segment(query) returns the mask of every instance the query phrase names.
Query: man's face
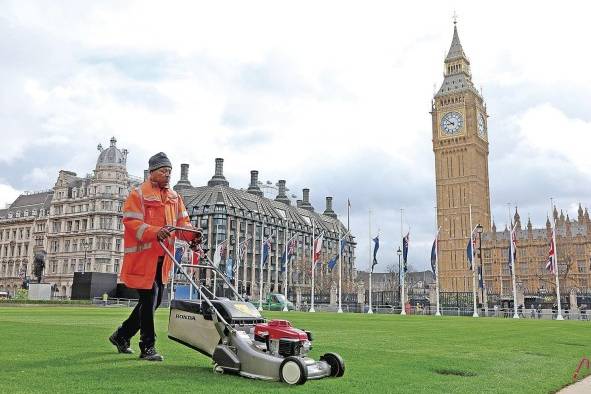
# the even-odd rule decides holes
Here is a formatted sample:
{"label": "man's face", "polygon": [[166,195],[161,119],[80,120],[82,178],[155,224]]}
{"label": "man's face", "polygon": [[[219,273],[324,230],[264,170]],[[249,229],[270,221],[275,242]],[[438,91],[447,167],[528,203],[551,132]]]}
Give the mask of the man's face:
{"label": "man's face", "polygon": [[168,187],[172,168],[168,167],[162,167],[160,168],[155,170],[150,173],[150,180],[153,182],[157,183],[160,188],[163,188]]}

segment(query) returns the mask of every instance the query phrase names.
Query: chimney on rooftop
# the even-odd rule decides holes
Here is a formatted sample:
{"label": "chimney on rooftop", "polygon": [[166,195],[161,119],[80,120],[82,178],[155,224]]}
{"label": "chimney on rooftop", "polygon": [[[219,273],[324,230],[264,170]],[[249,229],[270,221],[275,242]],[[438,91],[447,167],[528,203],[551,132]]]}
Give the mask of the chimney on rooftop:
{"label": "chimney on rooftop", "polygon": [[278,183],[278,194],[274,200],[285,204],[290,205],[291,202],[289,198],[286,194],[286,181],[284,180],[279,180]]}
{"label": "chimney on rooftop", "polygon": [[192,187],[192,186],[188,178],[189,164],[181,164],[181,174],[180,179],[177,183],[173,188],[175,191],[179,191],[183,189]]}
{"label": "chimney on rooftop", "polygon": [[314,208],[313,207],[310,203],[309,198],[309,190],[308,188],[304,188],[303,191],[303,200],[301,206],[301,208],[314,212]]}
{"label": "chimney on rooftop", "polygon": [[263,196],[263,192],[261,190],[258,185],[258,171],[256,170],[252,170],[251,173],[251,179],[249,187],[248,186],[247,192],[261,197]]}
{"label": "chimney on rooftop", "polygon": [[211,187],[215,186],[219,186],[218,185],[229,187],[229,183],[226,179],[223,174],[223,165],[224,159],[222,158],[216,158],[215,161],[215,171],[214,175],[210,180],[207,185]]}
{"label": "chimney on rooftop", "polygon": [[326,207],[324,212],[322,214],[336,219],[337,217],[336,213],[333,211],[332,204],[332,198],[334,197],[326,197]]}

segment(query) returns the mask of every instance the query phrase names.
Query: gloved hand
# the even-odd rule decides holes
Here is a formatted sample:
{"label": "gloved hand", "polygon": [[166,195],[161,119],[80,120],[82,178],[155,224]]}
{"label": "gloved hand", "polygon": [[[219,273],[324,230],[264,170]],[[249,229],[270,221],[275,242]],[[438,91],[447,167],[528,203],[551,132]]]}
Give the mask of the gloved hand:
{"label": "gloved hand", "polygon": [[157,237],[158,241],[163,241],[170,237],[171,236],[171,232],[165,227],[162,227],[157,234]]}

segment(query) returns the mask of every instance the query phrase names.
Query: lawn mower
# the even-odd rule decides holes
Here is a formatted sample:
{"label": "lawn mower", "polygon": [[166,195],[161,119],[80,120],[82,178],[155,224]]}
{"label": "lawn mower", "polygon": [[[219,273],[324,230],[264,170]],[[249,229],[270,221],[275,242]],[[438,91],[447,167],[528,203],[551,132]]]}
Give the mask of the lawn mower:
{"label": "lawn mower", "polygon": [[[244,301],[223,272],[205,256],[205,261],[197,264],[181,264],[162,242],[160,243],[164,250],[173,261],[176,268],[187,280],[196,291],[199,299],[195,300],[171,300],[168,334],[169,338],[199,352],[212,359],[214,373],[232,373],[245,377],[257,379],[281,381],[291,385],[302,385],[308,380],[343,376],[346,367],[343,360],[337,353],[326,353],[317,361],[307,356],[312,347],[312,334],[308,331],[294,328],[288,320],[265,320],[255,306],[248,302]],[[212,292],[204,284],[197,284],[186,270],[190,267],[211,270],[214,276],[222,279],[233,294],[233,299],[215,296],[215,288]],[[200,229],[183,228],[169,226],[168,231],[186,231],[201,233]],[[196,244],[192,247],[200,250],[201,244]]]}

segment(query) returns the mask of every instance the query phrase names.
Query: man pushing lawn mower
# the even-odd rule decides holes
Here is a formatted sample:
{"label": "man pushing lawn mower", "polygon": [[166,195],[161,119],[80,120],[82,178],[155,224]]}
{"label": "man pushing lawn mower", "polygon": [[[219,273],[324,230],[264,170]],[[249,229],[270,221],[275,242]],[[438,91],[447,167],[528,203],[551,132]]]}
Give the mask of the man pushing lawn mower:
{"label": "man pushing lawn mower", "polygon": [[164,285],[168,280],[172,262],[159,243],[163,241],[168,248],[172,248],[174,244],[174,237],[179,237],[187,241],[199,242],[199,232],[176,232],[173,236],[166,226],[187,227],[192,228],[182,198],[168,186],[172,165],[166,154],[161,152],[149,158],[149,179],[131,191],[123,207],[124,241],[124,257],[121,278],[127,287],[138,290],[139,300],[129,317],[108,339],[116,347],[119,353],[134,353],[130,346],[130,340],[139,330],[140,334],[140,359],[151,361],[163,361],[163,357],[156,351],[155,344],[154,314],[161,302]]}

